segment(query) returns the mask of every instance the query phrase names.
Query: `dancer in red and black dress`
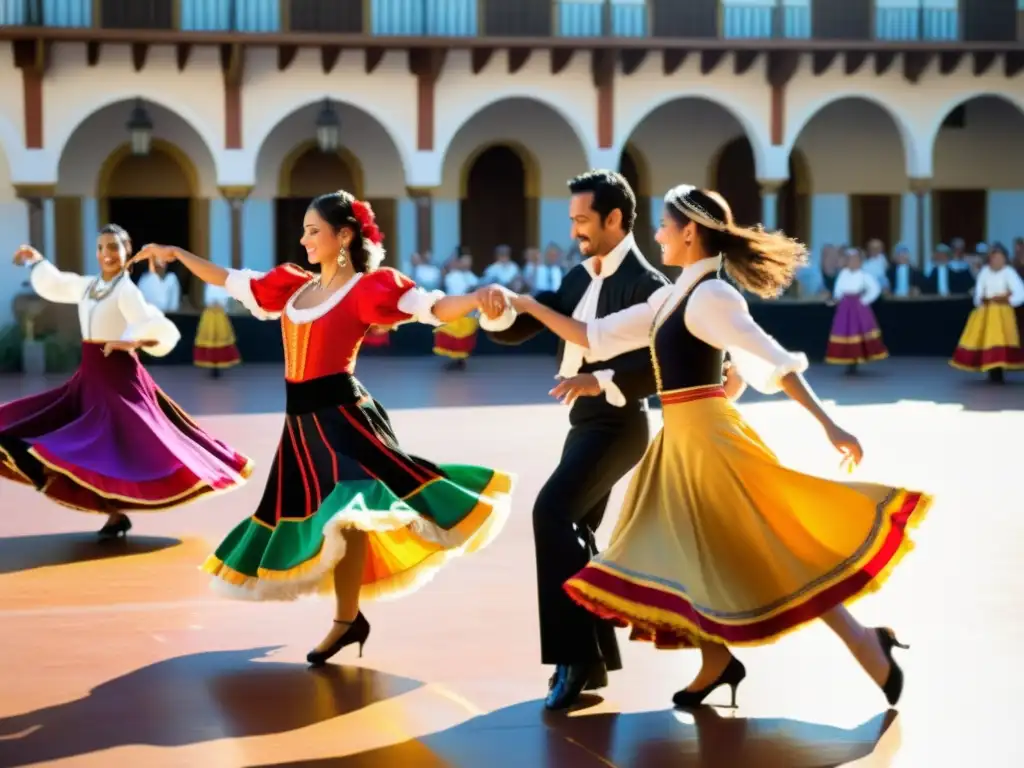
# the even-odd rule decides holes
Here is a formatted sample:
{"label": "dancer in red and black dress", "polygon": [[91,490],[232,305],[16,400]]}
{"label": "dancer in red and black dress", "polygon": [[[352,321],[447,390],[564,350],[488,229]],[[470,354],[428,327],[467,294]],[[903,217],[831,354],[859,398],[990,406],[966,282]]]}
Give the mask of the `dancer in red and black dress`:
{"label": "dancer in red and black dress", "polygon": [[334,625],[307,659],[320,665],[348,644],[363,645],[371,629],[360,611],[360,598],[391,597],[415,590],[454,556],[480,549],[496,536],[508,515],[512,477],[483,466],[430,463],[402,451],[386,412],[354,376],[358,350],[371,326],[389,327],[414,320],[438,326],[479,309],[497,318],[506,310],[505,296],[495,287],[458,297],[425,292],[396,270],[378,267],[383,257],[382,238],[369,205],[342,191],[314,199],[305,217],[302,243],[319,276],[289,263],[265,274],[228,270],[173,247],[151,246],[160,261],[177,260],[205,282],[222,285],[259,319],[281,318],[285,351],[286,423],[262,500],[254,511],[229,534],[203,567],[231,597],[260,600],[282,600],[333,588],[336,600]]}

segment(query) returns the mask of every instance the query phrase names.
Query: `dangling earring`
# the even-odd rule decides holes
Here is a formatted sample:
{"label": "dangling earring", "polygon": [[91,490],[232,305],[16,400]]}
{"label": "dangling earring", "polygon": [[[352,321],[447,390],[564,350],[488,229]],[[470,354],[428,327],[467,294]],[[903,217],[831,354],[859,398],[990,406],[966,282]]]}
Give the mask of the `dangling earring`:
{"label": "dangling earring", "polygon": [[339,252],[337,259],[337,264],[339,268],[345,267],[347,263],[347,252],[344,246],[342,246]]}

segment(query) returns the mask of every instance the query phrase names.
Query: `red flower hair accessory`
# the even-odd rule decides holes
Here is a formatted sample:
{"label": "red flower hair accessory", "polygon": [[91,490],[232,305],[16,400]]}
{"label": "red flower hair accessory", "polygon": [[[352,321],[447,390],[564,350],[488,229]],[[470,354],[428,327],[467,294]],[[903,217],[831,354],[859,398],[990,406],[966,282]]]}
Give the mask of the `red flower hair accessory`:
{"label": "red flower hair accessory", "polygon": [[365,202],[356,200],[352,204],[352,208],[353,214],[360,226],[360,231],[363,239],[368,241],[376,245],[381,245],[384,238],[376,223],[375,215],[370,205]]}

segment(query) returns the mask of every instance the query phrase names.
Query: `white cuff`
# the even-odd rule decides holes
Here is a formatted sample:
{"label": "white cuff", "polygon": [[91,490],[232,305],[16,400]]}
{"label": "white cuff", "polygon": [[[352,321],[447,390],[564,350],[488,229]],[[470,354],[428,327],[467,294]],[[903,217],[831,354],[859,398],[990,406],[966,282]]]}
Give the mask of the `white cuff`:
{"label": "white cuff", "polygon": [[622,392],[613,381],[614,371],[609,368],[604,370],[596,371],[592,373],[599,383],[602,391],[605,395],[606,401],[611,405],[617,407],[624,407],[626,404],[626,400]]}
{"label": "white cuff", "polygon": [[411,316],[412,320],[420,323],[437,327],[444,324],[433,314],[433,306],[446,295],[440,290],[426,291],[419,287],[413,287],[404,293],[397,302],[397,309],[401,312]]}
{"label": "white cuff", "polygon": [[742,378],[752,387],[763,394],[776,394],[782,390],[781,380],[786,376],[792,373],[802,374],[810,367],[805,353],[789,353],[787,361],[775,364],[764,360],[742,349],[730,348],[729,353],[732,360]]}
{"label": "white cuff", "polygon": [[496,318],[489,318],[481,312],[480,319],[480,328],[486,332],[499,332],[504,331],[511,327],[517,318],[518,313],[513,307],[508,306],[502,314]]}
{"label": "white cuff", "polygon": [[127,326],[122,336],[122,341],[136,342],[155,341],[157,345],[141,347],[145,352],[155,357],[164,357],[172,351],[180,339],[180,332],[174,324],[162,314]]}
{"label": "white cuff", "polygon": [[261,278],[265,274],[249,270],[240,270],[228,269],[228,274],[224,287],[229,295],[244,306],[255,318],[262,320],[277,320],[282,314],[267,312],[260,307],[252,291],[251,281]]}

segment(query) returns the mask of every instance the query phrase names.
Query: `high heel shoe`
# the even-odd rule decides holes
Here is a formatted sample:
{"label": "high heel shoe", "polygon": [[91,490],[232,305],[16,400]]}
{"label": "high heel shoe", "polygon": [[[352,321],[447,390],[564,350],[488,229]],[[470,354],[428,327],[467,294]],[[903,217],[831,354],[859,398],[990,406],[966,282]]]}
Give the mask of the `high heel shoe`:
{"label": "high heel shoe", "polygon": [[890,670],[885,682],[882,686],[882,690],[890,706],[895,706],[901,697],[904,684],[904,676],[902,670],[892,656],[893,648],[909,649],[910,646],[900,643],[892,629],[883,627],[874,629],[878,641],[885,656],[890,665]]}
{"label": "high heel shoe", "polygon": [[673,702],[676,707],[682,709],[698,707],[702,704],[705,698],[722,685],[728,685],[731,690],[731,707],[736,708],[737,687],[745,679],[746,670],[743,664],[735,657],[731,657],[729,663],[716,680],[704,688],[696,691],[684,690],[678,691],[673,697]]}
{"label": "high heel shoe", "polygon": [[102,527],[97,533],[98,538],[102,541],[107,541],[116,539],[120,537],[126,537],[132,526],[131,520],[126,515],[113,522],[109,522]]}
{"label": "high heel shoe", "polygon": [[322,666],[346,646],[357,643],[359,647],[359,657],[363,656],[363,647],[369,637],[371,626],[360,611],[352,622],[335,620],[336,624],[348,625],[348,629],[324,651],[311,650],[307,655],[307,662],[313,666]]}

